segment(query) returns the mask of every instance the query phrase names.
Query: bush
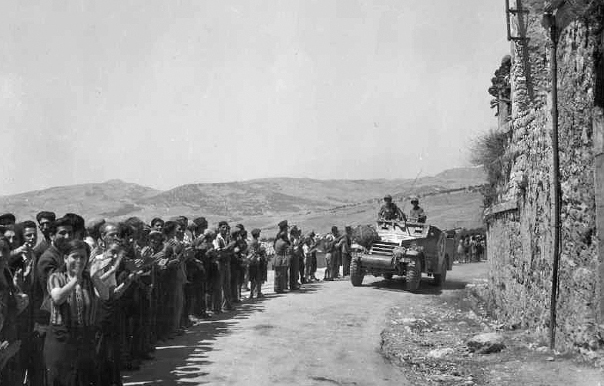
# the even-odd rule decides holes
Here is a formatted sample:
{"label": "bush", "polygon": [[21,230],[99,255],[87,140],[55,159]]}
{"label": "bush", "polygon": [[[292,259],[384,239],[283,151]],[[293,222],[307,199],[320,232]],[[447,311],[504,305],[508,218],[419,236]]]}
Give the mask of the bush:
{"label": "bush", "polygon": [[368,249],[370,248],[373,243],[380,240],[380,238],[375,228],[371,226],[367,225],[359,225],[354,229],[351,237],[353,242],[363,246]]}
{"label": "bush", "polygon": [[495,130],[491,130],[488,132],[480,135],[472,141],[470,150],[471,152],[470,162],[476,166],[481,165],[487,174],[487,184],[482,190],[484,206],[489,207],[496,201],[498,188],[507,178],[509,172],[510,164],[505,156],[510,137],[509,133]]}

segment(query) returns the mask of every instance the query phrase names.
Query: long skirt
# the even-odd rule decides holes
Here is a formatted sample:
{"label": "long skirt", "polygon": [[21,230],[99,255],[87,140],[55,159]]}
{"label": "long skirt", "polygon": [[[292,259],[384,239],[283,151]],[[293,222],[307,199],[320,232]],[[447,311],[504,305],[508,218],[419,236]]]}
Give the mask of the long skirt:
{"label": "long skirt", "polygon": [[47,371],[47,378],[48,386],[87,386],[96,385],[97,377],[95,359],[95,338],[94,329],[88,328],[75,330],[62,326],[50,326],[46,336],[44,350],[44,355]]}

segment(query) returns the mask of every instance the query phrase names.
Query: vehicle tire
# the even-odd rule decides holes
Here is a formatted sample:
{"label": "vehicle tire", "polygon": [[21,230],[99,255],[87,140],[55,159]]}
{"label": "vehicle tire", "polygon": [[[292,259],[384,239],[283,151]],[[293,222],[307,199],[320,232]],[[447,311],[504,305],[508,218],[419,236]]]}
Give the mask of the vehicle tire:
{"label": "vehicle tire", "polygon": [[391,280],[393,278],[393,274],[391,273],[387,273],[383,274],[383,277],[387,280]]}
{"label": "vehicle tire", "polygon": [[350,279],[353,286],[361,286],[364,276],[364,274],[361,267],[360,262],[358,259],[353,257],[351,261],[350,272]]}
{"label": "vehicle tire", "polygon": [[442,262],[439,274],[434,274],[434,285],[438,287],[440,287],[444,286],[446,279],[448,264],[447,258],[444,258]]}
{"label": "vehicle tire", "polygon": [[416,291],[419,287],[421,279],[421,263],[418,257],[415,260],[415,264],[407,266],[406,277],[406,286],[407,290],[412,291]]}

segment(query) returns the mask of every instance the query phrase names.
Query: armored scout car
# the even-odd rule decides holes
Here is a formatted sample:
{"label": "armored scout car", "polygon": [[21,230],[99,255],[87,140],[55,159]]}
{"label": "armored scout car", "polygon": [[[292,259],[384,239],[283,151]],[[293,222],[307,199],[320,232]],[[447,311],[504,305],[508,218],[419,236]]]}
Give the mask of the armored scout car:
{"label": "armored scout car", "polygon": [[428,224],[412,222],[379,220],[376,229],[380,240],[374,242],[368,249],[357,244],[353,245],[353,254],[351,264],[351,281],[353,286],[361,286],[365,273],[390,279],[395,275],[405,276],[407,289],[413,292],[419,288],[422,272],[432,277],[435,285],[442,286],[446,280],[447,270],[451,270],[453,262],[452,255],[446,239],[447,234],[434,226]]}

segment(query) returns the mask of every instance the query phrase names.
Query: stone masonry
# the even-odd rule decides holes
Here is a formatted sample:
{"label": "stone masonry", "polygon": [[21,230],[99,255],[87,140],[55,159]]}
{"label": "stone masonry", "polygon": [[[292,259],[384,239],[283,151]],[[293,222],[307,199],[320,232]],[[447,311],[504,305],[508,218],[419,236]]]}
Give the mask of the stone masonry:
{"label": "stone masonry", "polygon": [[[596,203],[602,195],[604,171],[599,177],[598,155],[604,153],[604,144],[596,139],[602,135],[601,106],[595,91],[602,80],[597,68],[602,68],[604,4],[598,1],[548,2],[541,0],[524,0],[517,3],[528,12],[512,17],[513,35],[523,38],[511,42],[512,65],[510,70],[511,98],[510,124],[500,129],[509,131],[510,145],[505,151],[510,173],[499,185],[498,204],[486,210],[490,291],[490,301],[497,316],[509,324],[529,328],[546,338],[550,322],[550,297],[552,285],[553,235],[551,113],[550,45],[549,32],[540,24],[546,7],[550,4],[561,30],[558,46],[558,86],[561,205],[561,254],[557,311],[556,342],[559,349],[581,348],[594,350],[604,347],[604,251],[598,241],[604,227],[604,210],[597,216]],[[551,3],[565,4],[562,9]]]}

